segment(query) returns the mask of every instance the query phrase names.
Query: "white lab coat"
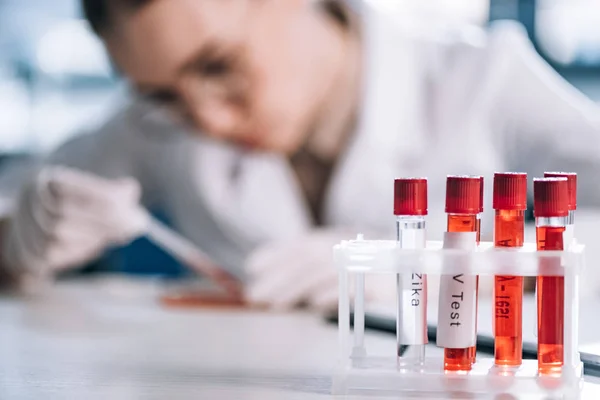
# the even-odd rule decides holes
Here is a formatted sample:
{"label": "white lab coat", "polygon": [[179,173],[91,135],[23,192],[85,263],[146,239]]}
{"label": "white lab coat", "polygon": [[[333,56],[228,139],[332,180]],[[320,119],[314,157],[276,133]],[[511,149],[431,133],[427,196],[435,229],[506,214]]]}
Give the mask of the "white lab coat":
{"label": "white lab coat", "polygon": [[[378,233],[393,238],[394,219],[392,212],[393,178],[401,176],[427,176],[429,180],[430,204],[429,232],[431,237],[439,237],[444,229],[445,175],[450,174],[483,174],[486,178],[486,210],[491,211],[491,177],[495,171],[522,171],[538,177],[546,169],[580,172],[580,203],[600,204],[600,188],[592,184],[600,168],[600,109],[556,75],[535,53],[524,32],[516,25],[505,23],[492,28],[488,33],[472,28],[439,33],[420,29],[416,23],[381,13],[374,5],[357,6],[362,21],[364,71],[362,104],[358,127],[334,172],[326,197],[324,214],[326,225]],[[143,187],[143,203],[150,208],[159,208],[169,215],[175,228],[233,272],[243,275],[243,259],[256,247],[273,239],[290,238],[311,231],[310,213],[294,174],[284,157],[266,154],[246,154],[235,148],[192,134],[173,124],[140,119],[135,104],[119,114],[98,132],[75,138],[51,156],[49,162],[68,165],[109,177],[130,175],[138,179]],[[485,217],[483,224],[484,232],[491,233],[492,221]]]}

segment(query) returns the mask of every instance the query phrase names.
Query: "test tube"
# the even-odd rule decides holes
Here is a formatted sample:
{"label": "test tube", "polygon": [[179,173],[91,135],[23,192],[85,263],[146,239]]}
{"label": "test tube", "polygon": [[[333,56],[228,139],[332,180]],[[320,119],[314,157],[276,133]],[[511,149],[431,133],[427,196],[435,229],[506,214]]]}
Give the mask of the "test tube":
{"label": "test tube", "polygon": [[574,238],[575,232],[575,212],[577,208],[577,174],[569,172],[545,172],[543,177],[566,178],[568,181],[569,213],[565,233],[565,242],[567,245],[571,243]]}
{"label": "test tube", "polygon": [[[425,349],[427,342],[427,278],[425,274],[419,273],[397,274],[398,305],[397,310],[397,353],[400,365],[422,365],[425,360]],[[398,246],[403,249],[423,249],[426,245],[426,224],[425,217],[428,213],[427,192],[427,180],[423,178],[406,178],[394,180],[394,213],[396,217],[397,238]]]}
{"label": "test tube", "polygon": [[[476,226],[477,237],[476,239],[478,244],[480,243],[481,233],[481,217],[483,213],[484,209],[484,176],[479,176],[480,184],[479,210],[479,212],[477,215]],[[472,364],[475,364],[476,360],[476,348],[472,347],[469,351]],[[478,314],[478,301],[475,305],[475,335],[477,334]],[[476,276],[476,299],[478,298],[479,280],[479,276]]]}
{"label": "test tube", "polygon": [[[564,359],[564,276],[537,276],[537,283],[538,345],[538,369],[540,374],[551,374],[561,371]],[[569,209],[568,182],[567,178],[540,178],[534,180],[534,213],[536,220],[537,251],[558,250],[564,250],[564,236],[568,219]],[[541,260],[540,269],[540,275],[544,273],[544,263],[555,263],[554,259]]]}
{"label": "test tube", "polygon": [[[442,276],[440,280],[440,290],[437,344],[444,347],[444,369],[448,371],[469,371],[474,363],[476,350],[475,346],[477,311],[477,276],[459,274],[454,276]],[[478,176],[448,176],[446,191],[446,213],[448,213],[448,233],[445,239],[444,247],[450,247],[467,249],[475,247],[479,243],[480,218],[483,177]],[[453,244],[448,244],[450,236]]]}
{"label": "test tube", "polygon": [[[494,297],[495,302],[494,313],[495,353],[495,364],[502,366],[519,366],[522,362],[522,327],[523,277],[517,276],[495,276]],[[527,175],[523,173],[496,173],[494,177],[493,206],[495,211],[494,244],[496,248],[514,248],[523,246],[524,238],[524,212],[527,208]]]}

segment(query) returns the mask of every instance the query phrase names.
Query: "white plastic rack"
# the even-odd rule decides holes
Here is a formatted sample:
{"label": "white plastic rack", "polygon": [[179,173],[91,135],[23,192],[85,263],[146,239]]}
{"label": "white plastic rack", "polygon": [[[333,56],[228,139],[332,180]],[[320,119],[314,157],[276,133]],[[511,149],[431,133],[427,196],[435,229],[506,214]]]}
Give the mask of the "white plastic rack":
{"label": "white plastic rack", "polygon": [[[584,246],[574,243],[565,251],[536,251],[536,244],[527,244],[521,249],[495,249],[492,243],[482,243],[474,250],[470,251],[442,248],[443,242],[427,242],[426,248],[421,250],[407,250],[399,248],[395,241],[377,241],[363,240],[360,234],[357,240],[345,241],[334,247],[335,263],[339,271],[339,357],[333,380],[333,393],[337,395],[368,394],[377,395],[422,394],[424,398],[465,395],[469,398],[493,394],[514,396],[519,399],[531,395],[538,395],[562,398],[578,398],[582,385],[582,366],[578,350],[579,278],[584,265]],[[407,367],[399,364],[393,353],[387,358],[369,356],[364,340],[364,290],[365,274],[390,274],[390,279],[397,274],[422,273],[432,275],[464,275],[564,276],[564,364],[560,375],[538,375],[537,360],[523,360],[522,366],[515,368],[494,366],[494,359],[477,361],[470,372],[448,372],[443,370],[443,359],[427,358],[422,366]],[[351,302],[354,315],[354,331],[350,327]],[[351,299],[350,278],[355,282],[353,299]]]}

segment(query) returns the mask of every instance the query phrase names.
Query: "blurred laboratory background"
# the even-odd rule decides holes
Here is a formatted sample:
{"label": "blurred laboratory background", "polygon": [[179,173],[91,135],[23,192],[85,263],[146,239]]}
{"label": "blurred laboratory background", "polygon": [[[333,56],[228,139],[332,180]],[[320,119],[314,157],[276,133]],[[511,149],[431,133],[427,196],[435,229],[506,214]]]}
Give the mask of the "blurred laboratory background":
{"label": "blurred laboratory background", "polygon": [[[124,100],[125,86],[112,69],[103,47],[82,19],[78,0],[0,0],[0,154],[5,157],[12,154],[44,152],[51,150],[69,137],[93,128]],[[566,78],[590,97],[600,102],[600,2],[596,0],[437,0],[420,1],[398,0],[370,0],[385,3],[390,7],[407,7],[430,18],[432,23],[465,22],[481,25],[500,19],[515,19],[523,23],[539,52]]]}
{"label": "blurred laboratory background", "polygon": [[112,70],[101,43],[91,32],[86,23],[82,20],[78,0],[0,0],[0,152],[6,154],[37,152],[51,150],[70,136],[86,130],[101,122],[115,105],[121,85]]}

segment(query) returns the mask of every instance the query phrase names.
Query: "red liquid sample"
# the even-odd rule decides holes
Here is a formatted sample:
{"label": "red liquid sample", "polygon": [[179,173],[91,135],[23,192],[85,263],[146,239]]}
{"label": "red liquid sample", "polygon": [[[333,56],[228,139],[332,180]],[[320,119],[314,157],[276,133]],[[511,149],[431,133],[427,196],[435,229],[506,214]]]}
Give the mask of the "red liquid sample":
{"label": "red liquid sample", "polygon": [[[473,347],[460,349],[444,348],[444,369],[448,371],[470,371],[475,359],[476,348],[474,345]],[[448,232],[478,232],[477,236],[477,240],[479,243],[479,233],[480,221],[476,215],[470,215],[450,214],[448,217]]]}
{"label": "red liquid sample", "polygon": [[[476,325],[475,331],[476,329],[475,335],[477,335],[478,313],[478,300],[477,302],[478,297],[479,281],[479,276],[476,276],[476,305],[475,311],[476,315],[475,316],[476,320],[475,327]],[[481,238],[481,218],[478,216],[476,220],[476,233],[477,231],[476,240],[478,246]],[[469,355],[471,359],[471,364],[475,364],[476,360],[476,346],[469,348]],[[483,207],[481,210],[483,211]],[[482,189],[483,191],[483,184]]]}
{"label": "red liquid sample", "polygon": [[[564,289],[564,277],[550,277],[538,276],[537,281],[538,339],[538,369],[541,374],[548,374],[560,372],[564,361]],[[544,227],[536,227],[537,250],[563,250],[563,239],[564,227]],[[541,267],[543,274],[543,263]]]}
{"label": "red liquid sample", "polygon": [[[522,364],[522,314],[523,292],[523,277],[513,276],[496,276],[494,292],[495,300],[495,361],[496,365],[517,366]],[[496,247],[522,247],[524,240],[524,213],[520,210],[497,210],[495,220],[494,243]]]}

